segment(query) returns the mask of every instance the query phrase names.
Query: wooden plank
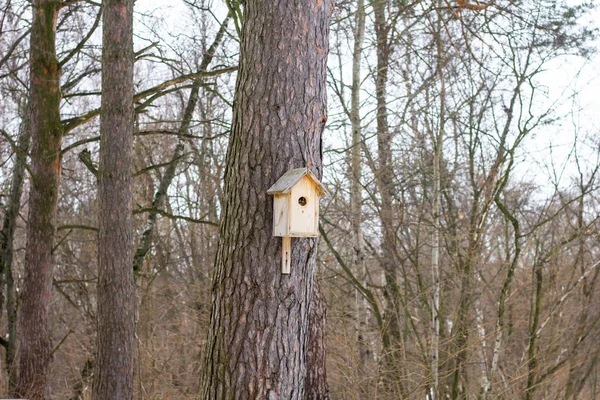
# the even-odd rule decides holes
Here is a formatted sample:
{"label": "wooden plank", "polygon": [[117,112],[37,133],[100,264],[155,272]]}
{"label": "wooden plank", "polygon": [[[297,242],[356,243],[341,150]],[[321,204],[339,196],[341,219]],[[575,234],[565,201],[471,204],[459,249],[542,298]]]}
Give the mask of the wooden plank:
{"label": "wooden plank", "polygon": [[279,179],[273,186],[268,189],[267,194],[283,194],[288,193],[297,182],[308,173],[307,168],[296,168],[288,171],[281,177]]}
{"label": "wooden plank", "polygon": [[291,237],[283,237],[282,240],[282,274],[290,274],[291,256]]}
{"label": "wooden plank", "polygon": [[307,176],[310,181],[315,185],[319,195],[327,194],[328,193],[325,187],[308,168],[296,168],[288,171],[282,176],[279,179],[276,183],[267,190],[267,194],[287,194],[303,177]]}
{"label": "wooden plank", "polygon": [[288,236],[289,232],[289,199],[289,195],[275,195],[273,200],[274,204],[273,221],[273,236],[279,237],[280,236]]}

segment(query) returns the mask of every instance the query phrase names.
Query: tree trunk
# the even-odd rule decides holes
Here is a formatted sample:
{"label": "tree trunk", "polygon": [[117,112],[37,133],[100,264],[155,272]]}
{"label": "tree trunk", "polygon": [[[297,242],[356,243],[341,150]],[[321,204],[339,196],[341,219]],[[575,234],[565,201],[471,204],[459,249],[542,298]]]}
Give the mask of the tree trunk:
{"label": "tree trunk", "polygon": [[381,200],[379,208],[382,230],[382,266],[385,280],[384,295],[386,302],[385,316],[387,321],[383,335],[388,336],[384,340],[384,350],[382,382],[386,391],[398,397],[404,397],[402,384],[400,379],[401,369],[394,355],[398,350],[394,347],[399,344],[400,334],[400,324],[398,312],[399,293],[396,275],[397,269],[395,253],[396,242],[395,219],[392,200],[394,195],[393,190],[393,178],[391,140],[388,121],[387,100],[387,87],[390,47],[388,40],[388,36],[390,29],[386,21],[386,9],[387,3],[383,1],[377,1],[373,3],[376,40],[377,59],[376,86],[377,116],[376,116],[379,170],[377,172],[376,181]]}
{"label": "tree trunk", "polygon": [[29,123],[29,115],[25,115],[21,124],[17,150],[15,148],[15,158],[8,202],[5,208],[5,216],[0,237],[0,312],[2,305],[2,292],[6,285],[8,336],[6,350],[6,368],[8,375],[8,392],[10,396],[14,396],[18,377],[16,373],[17,369],[14,364],[16,348],[16,306],[12,265],[14,252],[13,245],[15,231],[21,203],[21,198],[25,176],[26,163],[31,139],[31,129]]}
{"label": "tree trunk", "polygon": [[[432,241],[432,254],[431,258],[432,272],[431,326],[431,365],[432,385],[430,399],[439,399],[439,356],[440,334],[440,321],[439,317],[441,290],[440,274],[441,222],[441,184],[442,180],[441,173],[441,168],[443,164],[443,151],[446,117],[446,87],[444,71],[445,57],[444,44],[442,40],[442,16],[438,11],[437,16],[435,36],[437,61],[437,71],[440,84],[440,102],[438,131],[431,133],[434,152],[433,167],[433,191],[432,218],[433,222]],[[442,2],[438,0],[438,7],[442,7]]]}
{"label": "tree trunk", "polygon": [[326,306],[325,299],[320,290],[319,285],[315,282],[313,289],[313,294],[309,310],[309,336],[307,354],[307,368],[306,391],[304,398],[312,400],[329,400],[329,392],[326,380],[325,333],[326,311]]}
{"label": "tree trunk", "polygon": [[[366,274],[363,247],[363,236],[361,224],[362,220],[362,163],[361,159],[362,141],[362,132],[360,112],[361,68],[363,46],[365,31],[365,7],[364,0],[357,0],[357,6],[355,18],[353,59],[352,68],[352,85],[350,118],[352,126],[352,137],[350,189],[351,196],[350,200],[351,216],[351,221],[353,233],[353,272],[360,280],[363,286],[366,286]],[[356,336],[358,352],[358,360],[359,364],[356,372],[359,376],[363,374],[369,353],[368,333],[366,327],[368,323],[368,304],[365,297],[360,293],[359,289],[355,287],[356,331]],[[360,397],[360,393],[356,395]]]}
{"label": "tree trunk", "polygon": [[60,148],[63,132],[59,109],[61,100],[60,81],[60,70],[55,49],[56,23],[61,1],[35,0],[33,4],[33,18],[31,31],[30,72],[30,120],[33,145],[31,155],[32,182],[30,191],[25,270],[19,313],[20,351],[20,374],[17,391],[20,397],[34,400],[46,398],[46,387],[48,370],[51,359],[51,340],[48,323],[53,274],[52,251],[55,229],[55,223],[60,177]]}
{"label": "tree trunk", "polygon": [[134,330],[135,291],[133,269],[131,168],[132,162],[134,118],[133,103],[133,33],[132,26],[133,0],[108,0],[103,3],[103,55],[101,130],[99,180],[98,196],[99,200],[98,283],[98,319],[97,364],[93,393],[94,399],[133,399]]}
{"label": "tree trunk", "polygon": [[213,300],[203,379],[203,399],[303,399],[313,390],[306,385],[309,342],[309,306],[313,292],[313,275],[316,263],[317,239],[292,238],[291,275],[282,275],[280,271],[282,239],[272,236],[272,216],[273,200],[265,191],[289,169],[306,166],[319,176],[322,172],[321,137],[326,121],[326,68],[329,24],[333,3],[329,0],[314,2],[300,0],[272,3],[249,0],[245,3],[239,72],[233,113],[233,126],[228,151],[225,178],[225,192],[213,288]]}

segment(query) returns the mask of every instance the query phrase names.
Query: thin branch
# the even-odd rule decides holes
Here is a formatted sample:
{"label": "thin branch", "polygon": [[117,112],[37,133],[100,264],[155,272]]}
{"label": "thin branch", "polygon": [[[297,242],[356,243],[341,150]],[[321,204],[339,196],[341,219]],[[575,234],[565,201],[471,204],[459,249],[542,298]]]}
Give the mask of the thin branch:
{"label": "thin branch", "polygon": [[64,225],[57,227],[57,231],[66,230],[78,229],[83,230],[98,231],[98,228],[96,227],[84,225],[80,225],[74,224],[76,225]]}
{"label": "thin branch", "polygon": [[0,61],[0,67],[7,61],[19,44],[22,41],[29,35],[31,29],[27,29],[20,37],[18,37],[12,45],[6,52],[4,56]]}
{"label": "thin branch", "polygon": [[101,20],[102,11],[102,7],[100,7],[95,20],[92,26],[89,31],[83,39],[78,43],[76,47],[71,50],[68,55],[59,62],[59,68],[61,68],[69,61],[78,53],[80,52],[87,42],[91,37],[98,27]]}
{"label": "thin branch", "polygon": [[[220,75],[237,71],[237,66],[233,67],[228,67],[206,72],[199,72],[181,75],[177,77],[164,82],[149,89],[143,91],[134,95],[134,101],[139,101],[151,96],[164,94],[164,91],[175,85],[191,80],[218,76]],[[92,110],[81,116],[68,119],[63,121],[64,131],[65,135],[77,127],[95,118],[100,112],[100,108]]]}
{"label": "thin branch", "polygon": [[65,335],[57,344],[53,349],[51,352],[51,356],[55,354],[61,346],[71,334],[75,332],[74,330],[70,329],[69,330]]}
{"label": "thin branch", "polygon": [[163,210],[158,209],[154,208],[140,208],[133,211],[134,215],[138,214],[147,213],[156,213],[164,217],[174,220],[183,220],[194,223],[205,224],[217,227],[219,226],[219,223],[207,220],[197,219],[190,217],[178,215],[174,215]]}

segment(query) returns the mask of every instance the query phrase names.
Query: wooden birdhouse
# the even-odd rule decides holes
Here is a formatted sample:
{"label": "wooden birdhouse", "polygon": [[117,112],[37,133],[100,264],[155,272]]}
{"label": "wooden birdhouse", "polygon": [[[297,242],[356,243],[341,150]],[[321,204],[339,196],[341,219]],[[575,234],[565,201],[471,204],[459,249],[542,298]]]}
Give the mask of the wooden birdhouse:
{"label": "wooden birdhouse", "polygon": [[273,207],[273,236],[283,237],[282,256],[282,273],[290,273],[291,247],[291,237],[314,237],[318,236],[319,206],[319,197],[327,192],[322,184],[308,168],[296,168],[288,171],[266,192],[274,196]]}

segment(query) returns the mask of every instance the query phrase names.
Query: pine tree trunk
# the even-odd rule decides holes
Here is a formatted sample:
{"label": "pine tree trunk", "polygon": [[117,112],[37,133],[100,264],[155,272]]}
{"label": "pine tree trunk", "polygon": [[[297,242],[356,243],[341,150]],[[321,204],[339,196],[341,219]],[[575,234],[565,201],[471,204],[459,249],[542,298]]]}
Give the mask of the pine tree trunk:
{"label": "pine tree trunk", "polygon": [[272,236],[272,199],[265,191],[289,169],[306,166],[319,176],[322,172],[321,137],[326,121],[326,69],[329,24],[333,3],[329,0],[316,1],[297,0],[273,3],[249,0],[245,3],[239,71],[233,114],[233,127],[228,150],[223,211],[213,287],[213,300],[204,371],[202,399],[302,399],[314,392],[307,381],[309,338],[309,305],[313,291],[313,277],[316,261],[317,239],[292,239],[291,275],[281,275],[281,239]]}
{"label": "pine tree trunk", "polygon": [[307,375],[305,387],[306,392],[304,398],[312,400],[329,400],[329,392],[326,380],[325,334],[326,310],[326,305],[324,297],[320,290],[319,285],[315,282],[313,289],[313,294],[309,310],[309,335],[307,355]]}
{"label": "pine tree trunk", "polygon": [[60,177],[60,148],[63,132],[59,110],[61,98],[60,85],[60,70],[55,49],[56,25],[60,2],[47,0],[34,0],[33,5],[33,18],[31,31],[30,72],[30,120],[33,143],[31,157],[32,182],[30,191],[25,270],[19,313],[20,348],[19,353],[20,374],[17,391],[21,397],[34,400],[46,398],[46,386],[52,346],[48,323],[53,274],[52,250],[55,231],[55,223]]}
{"label": "pine tree trunk", "polygon": [[98,253],[99,260],[98,283],[98,330],[96,371],[93,394],[96,400],[122,399],[133,399],[134,343],[135,321],[134,317],[135,295],[133,267],[131,167],[132,163],[134,115],[133,106],[133,37],[132,24],[133,0],[108,0],[103,3],[103,56],[101,130],[99,178],[99,230]]}

